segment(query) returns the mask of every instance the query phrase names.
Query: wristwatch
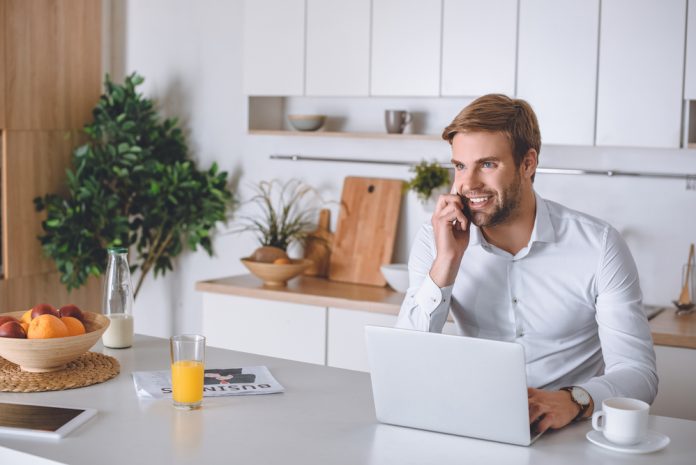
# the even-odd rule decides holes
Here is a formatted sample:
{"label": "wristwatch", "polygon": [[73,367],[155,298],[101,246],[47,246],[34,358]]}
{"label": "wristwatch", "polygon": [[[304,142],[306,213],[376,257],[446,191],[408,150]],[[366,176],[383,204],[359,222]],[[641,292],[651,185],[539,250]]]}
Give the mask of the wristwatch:
{"label": "wristwatch", "polygon": [[584,389],[580,387],[576,386],[571,386],[569,387],[563,387],[559,390],[563,390],[569,392],[571,399],[575,404],[579,406],[580,410],[576,417],[572,421],[574,422],[582,418],[585,414],[589,408],[591,404],[591,397],[588,392]]}

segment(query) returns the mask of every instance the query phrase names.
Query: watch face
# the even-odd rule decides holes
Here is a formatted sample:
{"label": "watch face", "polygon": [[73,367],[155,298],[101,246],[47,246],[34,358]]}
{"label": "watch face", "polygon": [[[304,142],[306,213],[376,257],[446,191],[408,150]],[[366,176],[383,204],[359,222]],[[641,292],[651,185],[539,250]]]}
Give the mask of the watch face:
{"label": "watch face", "polygon": [[573,387],[571,393],[574,399],[579,403],[583,405],[586,405],[590,403],[590,397],[589,395],[584,389],[576,387]]}

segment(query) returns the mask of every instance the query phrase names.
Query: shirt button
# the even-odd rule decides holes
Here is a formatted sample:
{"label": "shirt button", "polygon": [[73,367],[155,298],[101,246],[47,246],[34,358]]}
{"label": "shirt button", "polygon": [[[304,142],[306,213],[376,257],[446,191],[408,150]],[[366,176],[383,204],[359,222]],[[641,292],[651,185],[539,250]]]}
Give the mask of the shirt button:
{"label": "shirt button", "polygon": [[512,302],[513,304],[517,304],[518,303],[518,299],[515,297],[513,297]]}

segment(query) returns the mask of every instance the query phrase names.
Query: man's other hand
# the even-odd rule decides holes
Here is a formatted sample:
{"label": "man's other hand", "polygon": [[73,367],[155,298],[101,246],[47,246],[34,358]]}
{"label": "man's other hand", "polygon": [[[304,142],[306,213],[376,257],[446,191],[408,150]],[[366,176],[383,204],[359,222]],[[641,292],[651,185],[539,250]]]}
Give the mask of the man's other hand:
{"label": "man's other hand", "polygon": [[532,388],[528,388],[528,397],[530,424],[537,422],[535,430],[539,433],[543,432],[550,428],[553,429],[559,429],[567,425],[576,417],[580,410],[579,406],[573,402],[567,391],[549,391]]}

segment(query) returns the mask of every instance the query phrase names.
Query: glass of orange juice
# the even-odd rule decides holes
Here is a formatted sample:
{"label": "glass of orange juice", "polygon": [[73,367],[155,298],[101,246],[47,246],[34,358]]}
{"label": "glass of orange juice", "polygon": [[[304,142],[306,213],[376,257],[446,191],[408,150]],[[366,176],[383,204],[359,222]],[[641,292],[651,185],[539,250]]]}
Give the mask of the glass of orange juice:
{"label": "glass of orange juice", "polygon": [[201,406],[203,394],[205,353],[205,337],[200,335],[178,335],[170,338],[170,347],[173,403],[176,408],[185,409],[196,409]]}

